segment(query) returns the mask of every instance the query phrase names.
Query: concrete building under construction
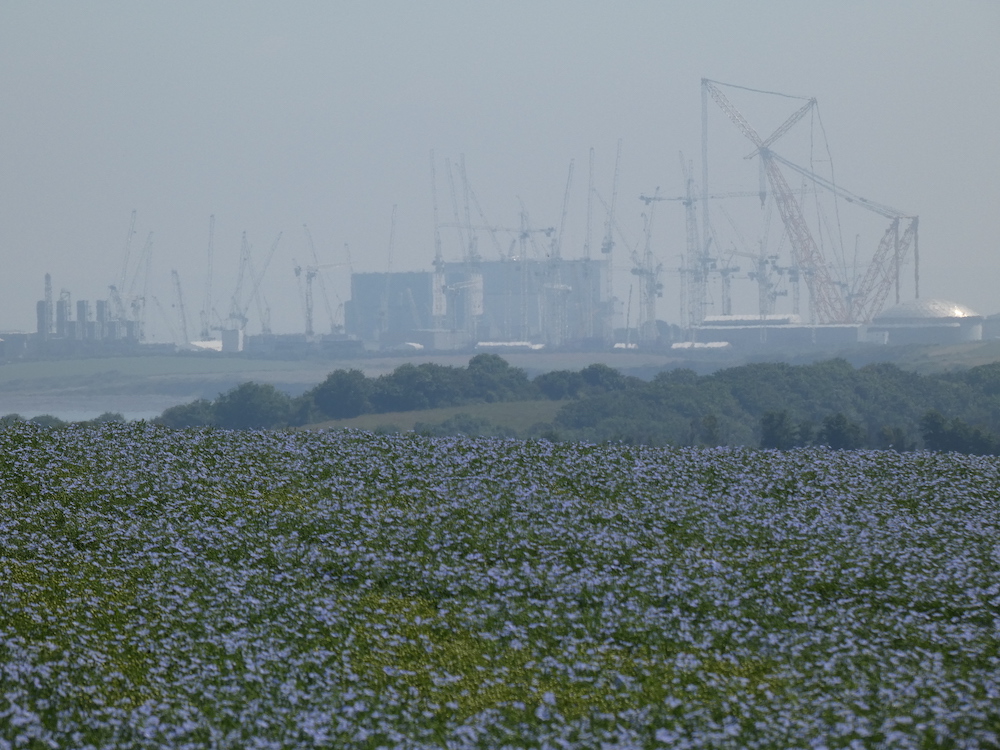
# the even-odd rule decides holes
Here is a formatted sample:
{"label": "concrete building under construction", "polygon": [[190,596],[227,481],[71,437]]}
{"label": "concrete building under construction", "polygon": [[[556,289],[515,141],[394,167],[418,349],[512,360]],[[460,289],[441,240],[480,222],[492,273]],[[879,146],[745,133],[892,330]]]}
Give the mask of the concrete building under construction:
{"label": "concrete building under construction", "polygon": [[465,348],[480,343],[528,343],[567,348],[599,348],[609,346],[612,332],[612,306],[607,293],[607,262],[583,259],[563,260],[508,259],[492,261],[441,263],[434,272],[356,273],[351,276],[351,299],[346,306],[347,333],[384,348],[411,342],[435,349]]}

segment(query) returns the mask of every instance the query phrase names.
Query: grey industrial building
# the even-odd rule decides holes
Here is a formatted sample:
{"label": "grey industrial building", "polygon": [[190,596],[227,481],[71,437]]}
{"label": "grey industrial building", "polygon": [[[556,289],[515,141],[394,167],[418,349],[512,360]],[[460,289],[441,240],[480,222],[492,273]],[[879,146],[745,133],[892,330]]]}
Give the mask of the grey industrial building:
{"label": "grey industrial building", "polygon": [[443,263],[434,272],[352,273],[351,298],[346,307],[346,326],[348,334],[383,348],[410,342],[437,349],[457,349],[485,342],[529,342],[553,347],[600,348],[611,344],[612,308],[607,291],[607,262],[587,260],[510,260]]}

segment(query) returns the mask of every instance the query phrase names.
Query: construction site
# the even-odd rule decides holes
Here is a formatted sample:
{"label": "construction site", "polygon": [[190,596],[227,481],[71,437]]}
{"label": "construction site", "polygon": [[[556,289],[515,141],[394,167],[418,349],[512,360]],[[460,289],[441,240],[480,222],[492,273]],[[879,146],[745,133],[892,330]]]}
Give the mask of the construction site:
{"label": "construction site", "polygon": [[[622,144],[619,140],[609,191],[598,188],[591,148],[586,189],[586,223],[582,248],[565,242],[576,163],[570,161],[560,215],[547,226],[533,223],[524,204],[513,223],[491,221],[468,177],[464,155],[454,162],[430,154],[430,193],[434,232],[430,268],[405,271],[354,272],[348,256],[336,263],[322,261],[306,226],[310,262],[287,269],[297,280],[303,325],[299,333],[272,333],[264,287],[282,233],[258,259],[243,233],[235,290],[220,307],[213,296],[214,217],[210,218],[202,301],[197,317],[188,315],[179,273],[171,271],[172,299],[166,306],[148,292],[150,237],[141,251],[134,250],[135,211],[128,232],[122,273],[100,301],[73,300],[66,289],[56,294],[46,275],[44,298],[37,303],[37,330],[22,340],[5,335],[4,357],[19,356],[34,346],[51,354],[146,346],[147,314],[155,310],[177,349],[298,355],[406,349],[449,350],[495,349],[604,350],[615,348],[669,349],[708,346],[827,346],[863,343],[895,343],[906,326],[910,336],[928,321],[891,315],[889,329],[879,318],[887,310],[920,299],[918,216],[843,188],[834,178],[833,160],[816,99],[701,80],[701,175],[681,153],[673,182],[684,186],[675,196],[655,188],[624,205],[619,189]],[[981,338],[984,318],[958,304],[909,306],[925,317],[935,311],[935,342],[949,325],[958,341]],[[653,231],[657,207],[669,201],[683,210],[682,230]],[[330,292],[335,279],[350,279],[348,300]],[[393,258],[396,229],[394,208],[387,254]],[[441,181],[447,186],[445,208],[438,199]],[[314,320],[325,317],[322,333]]]}

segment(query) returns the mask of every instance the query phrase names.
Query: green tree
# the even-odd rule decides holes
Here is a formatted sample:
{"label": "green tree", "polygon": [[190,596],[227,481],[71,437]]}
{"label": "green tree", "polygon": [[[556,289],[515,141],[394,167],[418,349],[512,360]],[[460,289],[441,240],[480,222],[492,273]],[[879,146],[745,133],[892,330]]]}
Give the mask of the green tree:
{"label": "green tree", "polygon": [[511,367],[501,356],[485,353],[474,356],[470,361],[468,367],[470,390],[470,396],[480,401],[491,402],[533,399],[539,396],[539,391],[528,378],[523,369]]}
{"label": "green tree", "polygon": [[540,390],[543,395],[551,400],[562,400],[570,398],[576,398],[582,390],[584,383],[581,373],[564,370],[557,370],[536,376],[532,382]]}
{"label": "green tree", "polygon": [[289,421],[291,401],[289,397],[270,384],[259,384],[248,381],[219,396],[214,405],[214,416],[218,426],[227,429],[259,429],[286,426]]}
{"label": "green tree", "polygon": [[211,426],[216,424],[214,403],[206,399],[198,399],[196,401],[171,407],[165,410],[154,422],[173,428],[180,429],[190,427]]}
{"label": "green tree", "polygon": [[949,451],[979,455],[995,455],[1000,453],[1000,439],[981,428],[973,426],[956,417],[949,421],[937,411],[928,411],[921,420],[921,432],[926,448],[936,451]]}
{"label": "green tree", "polygon": [[837,450],[846,450],[862,448],[865,443],[865,436],[861,425],[851,422],[843,413],[839,412],[824,418],[817,439],[820,444],[825,445]]}
{"label": "green tree", "polygon": [[762,416],[760,424],[761,432],[761,447],[782,450],[787,450],[797,445],[799,440],[799,432],[796,425],[786,410],[779,411],[768,411]]}
{"label": "green tree", "polygon": [[310,392],[312,400],[321,413],[330,419],[351,418],[372,410],[370,399],[373,383],[358,369],[350,370],[337,370],[330,373],[327,378]]}
{"label": "green tree", "polygon": [[595,363],[580,371],[580,375],[588,390],[592,393],[598,393],[625,390],[629,384],[628,379],[617,370],[603,363]]}

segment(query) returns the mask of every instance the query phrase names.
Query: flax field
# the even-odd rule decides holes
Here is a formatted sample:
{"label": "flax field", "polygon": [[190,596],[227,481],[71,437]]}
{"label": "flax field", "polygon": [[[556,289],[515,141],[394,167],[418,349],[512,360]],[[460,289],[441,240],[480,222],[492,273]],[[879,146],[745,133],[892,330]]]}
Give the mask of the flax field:
{"label": "flax field", "polygon": [[0,748],[988,748],[1000,743],[1000,459],[914,452],[652,448],[356,432],[174,430],[140,423],[47,430],[19,423],[0,430]]}

